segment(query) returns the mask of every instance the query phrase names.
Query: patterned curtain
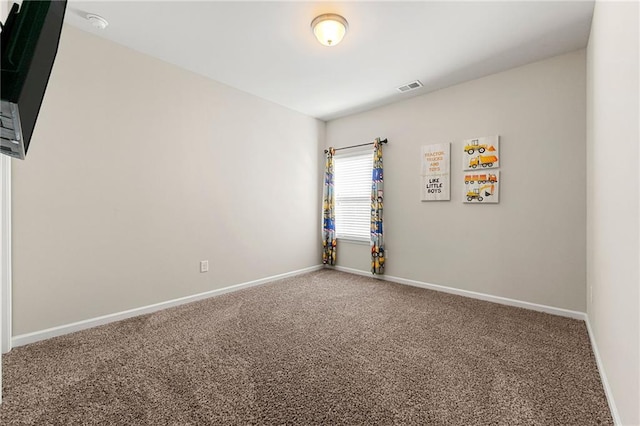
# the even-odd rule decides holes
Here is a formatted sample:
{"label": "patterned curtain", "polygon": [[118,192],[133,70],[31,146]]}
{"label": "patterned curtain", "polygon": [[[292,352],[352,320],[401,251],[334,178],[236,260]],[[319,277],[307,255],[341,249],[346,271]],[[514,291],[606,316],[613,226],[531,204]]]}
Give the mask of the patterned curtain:
{"label": "patterned curtain", "polygon": [[335,149],[330,147],[327,152],[323,196],[323,229],[322,236],[323,252],[322,256],[323,260],[323,264],[336,265],[336,252],[337,248],[336,244],[335,227],[334,189],[334,168],[333,157],[335,153]]}
{"label": "patterned curtain", "polygon": [[371,270],[373,274],[384,274],[385,259],[384,254],[383,223],[383,195],[384,191],[383,170],[383,161],[382,144],[379,138],[374,141],[374,145],[371,202],[371,250],[372,266]]}

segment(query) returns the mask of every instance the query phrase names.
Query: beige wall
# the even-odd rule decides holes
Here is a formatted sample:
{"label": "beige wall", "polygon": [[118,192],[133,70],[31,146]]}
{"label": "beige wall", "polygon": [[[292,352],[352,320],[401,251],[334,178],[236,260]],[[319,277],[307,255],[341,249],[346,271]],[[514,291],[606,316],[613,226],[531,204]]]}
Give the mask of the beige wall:
{"label": "beige wall", "polygon": [[[385,148],[385,236],[388,256],[386,274],[393,276],[584,312],[586,306],[585,219],[585,54],[582,50],[479,79],[367,112],[328,122],[326,146],[338,147],[365,142],[379,136],[388,138],[389,144]],[[501,170],[500,204],[495,205],[470,205],[462,203],[461,139],[500,134]],[[451,201],[420,202],[420,147],[425,144],[452,142],[452,176]],[[363,270],[369,270],[368,246],[339,242],[338,265]]]}
{"label": "beige wall", "polygon": [[588,258],[587,280],[592,294],[588,309],[588,314],[602,362],[622,425],[640,425],[640,292],[640,258],[639,235],[640,229],[639,140],[639,59],[638,3],[618,3],[596,2],[587,55],[588,94],[587,99],[588,110],[587,153],[588,174],[587,197],[587,248]]}
{"label": "beige wall", "polygon": [[[65,26],[52,75],[26,162],[14,162],[13,175],[13,335],[18,335],[292,271],[319,264],[320,158],[324,135],[324,123],[70,27]],[[199,273],[199,260],[210,261],[210,273]]]}

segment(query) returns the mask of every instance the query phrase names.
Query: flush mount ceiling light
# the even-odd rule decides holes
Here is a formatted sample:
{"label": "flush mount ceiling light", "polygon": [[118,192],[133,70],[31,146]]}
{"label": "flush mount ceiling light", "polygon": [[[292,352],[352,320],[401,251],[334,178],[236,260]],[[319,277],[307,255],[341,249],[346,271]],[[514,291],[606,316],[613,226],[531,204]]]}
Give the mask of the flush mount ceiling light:
{"label": "flush mount ceiling light", "polygon": [[346,33],[348,28],[348,24],[345,18],[336,14],[323,14],[312,20],[311,27],[316,37],[321,44],[328,46],[338,45]]}
{"label": "flush mount ceiling light", "polygon": [[87,13],[86,18],[91,24],[93,26],[96,28],[103,30],[109,25],[108,21],[104,18],[98,15],[92,14],[88,14]]}

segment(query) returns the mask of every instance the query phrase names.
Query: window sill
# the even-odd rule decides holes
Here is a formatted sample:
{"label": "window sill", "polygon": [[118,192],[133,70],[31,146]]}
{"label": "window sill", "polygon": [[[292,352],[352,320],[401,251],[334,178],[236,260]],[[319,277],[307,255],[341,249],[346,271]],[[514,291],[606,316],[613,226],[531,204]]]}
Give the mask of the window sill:
{"label": "window sill", "polygon": [[338,237],[337,240],[340,241],[353,244],[365,245],[369,246],[370,244],[370,240],[366,240],[350,238],[342,237]]}

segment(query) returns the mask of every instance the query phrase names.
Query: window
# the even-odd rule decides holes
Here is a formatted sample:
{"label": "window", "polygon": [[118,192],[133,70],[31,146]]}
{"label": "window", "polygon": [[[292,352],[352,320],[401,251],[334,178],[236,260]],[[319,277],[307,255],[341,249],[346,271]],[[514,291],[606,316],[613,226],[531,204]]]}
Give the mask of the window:
{"label": "window", "polygon": [[372,172],[372,162],[373,156],[371,151],[352,154],[338,155],[334,157],[334,179],[336,227],[336,238],[366,242],[370,242],[371,198]]}

